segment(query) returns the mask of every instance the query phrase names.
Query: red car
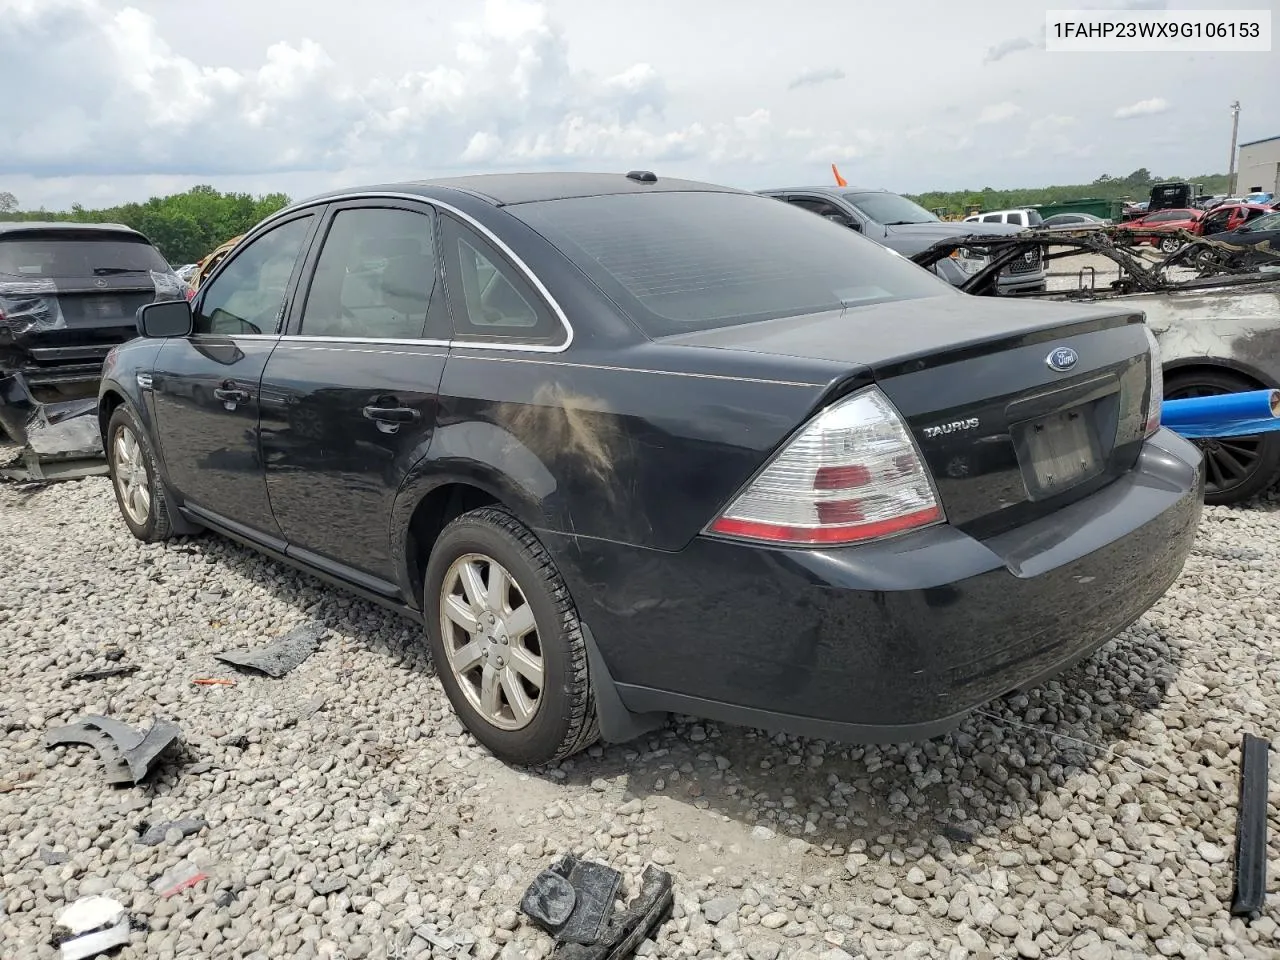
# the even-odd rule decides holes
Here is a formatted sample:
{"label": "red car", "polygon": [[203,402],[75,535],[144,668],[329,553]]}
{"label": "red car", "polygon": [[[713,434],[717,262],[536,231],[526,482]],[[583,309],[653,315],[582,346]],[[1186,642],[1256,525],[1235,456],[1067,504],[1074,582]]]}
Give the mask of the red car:
{"label": "red car", "polygon": [[1240,226],[1274,212],[1271,208],[1264,204],[1254,203],[1235,203],[1219,205],[1203,215],[1197,230],[1191,231],[1203,236],[1208,236],[1236,229]]}
{"label": "red car", "polygon": [[1157,245],[1162,252],[1171,253],[1182,247],[1183,241],[1176,236],[1164,236],[1183,229],[1198,235],[1205,214],[1201,211],[1189,208],[1171,208],[1157,211],[1137,219],[1117,224],[1117,230],[1134,233],[1134,243]]}

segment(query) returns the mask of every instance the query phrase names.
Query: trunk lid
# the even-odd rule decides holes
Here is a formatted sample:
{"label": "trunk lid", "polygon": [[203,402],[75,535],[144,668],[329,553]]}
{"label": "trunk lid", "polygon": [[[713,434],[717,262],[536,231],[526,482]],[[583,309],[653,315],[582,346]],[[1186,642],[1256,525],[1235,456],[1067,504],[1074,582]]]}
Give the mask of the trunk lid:
{"label": "trunk lid", "polygon": [[842,362],[866,369],[905,418],[934,479],[949,522],[977,536],[994,535],[1083,497],[1133,467],[1143,442],[1143,424],[1149,387],[1148,348],[1139,313],[1114,307],[1013,301],[957,295],[895,302],[669,337],[668,342]]}

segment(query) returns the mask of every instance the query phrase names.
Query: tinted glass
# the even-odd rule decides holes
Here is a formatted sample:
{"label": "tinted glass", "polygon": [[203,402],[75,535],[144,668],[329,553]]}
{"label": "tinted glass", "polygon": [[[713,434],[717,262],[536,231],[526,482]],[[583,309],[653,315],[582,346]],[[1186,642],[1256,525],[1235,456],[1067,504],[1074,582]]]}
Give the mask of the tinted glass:
{"label": "tinted glass", "polygon": [[78,233],[69,233],[61,237],[56,234],[43,234],[38,238],[29,237],[0,238],[0,274],[29,278],[79,278],[157,272],[170,273],[169,265],[152,245],[145,241],[124,236],[105,234],[100,238]]}
{"label": "tinted glass", "polygon": [[672,192],[588,197],[523,204],[507,209],[544,235],[629,313],[650,337],[858,305],[935,296],[964,296],[928,271],[851,230],[786,203],[751,194],[700,192]]}
{"label": "tinted glass", "polygon": [[1268,214],[1250,222],[1249,225],[1253,232],[1269,231],[1280,230],[1280,214]]}
{"label": "tinted glass", "polygon": [[983,216],[982,222],[993,223],[997,223],[1002,222],[1002,214],[991,214]]}
{"label": "tinted glass", "polygon": [[244,246],[235,248],[233,257],[219,274],[205,287],[195,319],[195,332],[232,335],[276,333],[290,279],[314,217],[306,215],[272,229]]}
{"label": "tinted glass", "polygon": [[1008,223],[1021,226],[1024,225],[1024,221],[1023,214],[1019,213],[1012,213],[1008,215]]}
{"label": "tinted glass", "polygon": [[870,219],[884,225],[936,222],[940,222],[938,217],[906,198],[892,193],[844,193],[843,198]]}
{"label": "tinted glass", "polygon": [[449,217],[442,217],[445,271],[457,339],[476,341],[511,341],[533,344],[556,344],[564,341],[567,331],[514,265],[474,231]]}
{"label": "tinted glass", "polygon": [[1037,211],[1032,210],[1027,213],[1028,219],[1028,225],[1033,226],[1038,226],[1043,224],[1043,219]]}
{"label": "tinted glass", "polygon": [[431,216],[423,212],[390,208],[346,209],[337,213],[324,241],[302,314],[301,331],[303,335],[362,338],[415,339],[423,336],[429,304],[437,275]]}

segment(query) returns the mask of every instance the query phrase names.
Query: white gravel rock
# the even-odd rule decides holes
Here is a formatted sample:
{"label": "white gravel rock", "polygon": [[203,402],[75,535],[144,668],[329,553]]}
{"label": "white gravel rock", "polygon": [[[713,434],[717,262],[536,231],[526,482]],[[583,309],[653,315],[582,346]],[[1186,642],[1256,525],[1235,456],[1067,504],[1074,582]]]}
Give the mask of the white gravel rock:
{"label": "white gravel rock", "polygon": [[[1273,501],[1235,509],[1209,508],[1185,573],[1155,608],[1092,658],[1056,680],[989,705],[952,734],[919,744],[855,747],[679,719],[631,744],[604,746],[543,770],[520,770],[494,762],[453,717],[412,624],[214,536],[142,546],[126,533],[104,478],[27,491],[0,484],[0,639],[0,953],[8,960],[54,960],[53,921],[77,897],[106,892],[140,922],[122,958],[308,958],[425,956],[427,931],[483,960],[545,958],[552,943],[516,910],[525,885],[563,851],[605,860],[624,872],[628,897],[649,860],[669,864],[678,904],[644,954],[662,958],[1034,957],[1276,957],[1277,897],[1253,925],[1228,917],[1240,738],[1245,729],[1280,742],[1280,510]],[[181,724],[185,745],[141,788],[108,787],[89,748],[44,748],[45,730],[97,712],[143,727],[160,715]],[[218,651],[257,645],[316,618],[330,628],[318,651],[280,681],[239,673],[212,659]],[[208,876],[167,900],[154,893],[151,881],[187,860]],[[136,842],[143,828],[201,816],[209,826],[150,847]],[[68,674],[114,662],[139,666],[132,676],[65,684]],[[1280,875],[1280,830],[1270,832],[1268,876]],[[234,678],[235,686],[194,686],[193,678]]]}

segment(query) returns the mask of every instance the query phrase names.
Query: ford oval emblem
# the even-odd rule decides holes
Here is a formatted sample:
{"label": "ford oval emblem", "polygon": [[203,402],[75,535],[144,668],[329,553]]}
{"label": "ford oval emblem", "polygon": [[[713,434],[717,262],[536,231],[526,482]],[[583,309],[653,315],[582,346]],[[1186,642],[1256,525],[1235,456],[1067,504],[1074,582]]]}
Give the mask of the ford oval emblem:
{"label": "ford oval emblem", "polygon": [[1047,356],[1046,363],[1051,369],[1060,372],[1070,371],[1076,364],[1079,358],[1076,351],[1068,347],[1058,347]]}

